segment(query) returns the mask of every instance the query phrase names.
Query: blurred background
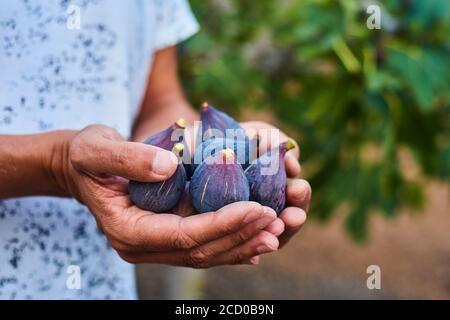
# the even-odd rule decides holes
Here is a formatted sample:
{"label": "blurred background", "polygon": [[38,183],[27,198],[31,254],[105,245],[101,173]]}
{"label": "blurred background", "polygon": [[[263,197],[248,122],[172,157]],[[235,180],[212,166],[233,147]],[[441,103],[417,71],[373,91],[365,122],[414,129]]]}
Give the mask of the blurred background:
{"label": "blurred background", "polygon": [[[279,299],[336,298],[340,299],[421,298],[450,298],[450,0],[396,0],[374,1],[342,0],[190,0],[192,7],[202,27],[201,32],[180,47],[181,72],[188,97],[195,106],[206,100],[242,120],[257,119],[274,123],[299,141],[301,148],[302,175],[313,185],[313,199],[307,222],[298,236],[279,252],[264,257],[258,267],[222,267],[204,271],[191,271],[152,265],[138,266],[139,292],[142,299],[183,297],[222,299]],[[378,265],[381,269],[381,290],[367,290],[368,265]],[[365,11],[369,5],[377,5],[381,13],[381,29],[368,29],[366,22],[371,15]]]}

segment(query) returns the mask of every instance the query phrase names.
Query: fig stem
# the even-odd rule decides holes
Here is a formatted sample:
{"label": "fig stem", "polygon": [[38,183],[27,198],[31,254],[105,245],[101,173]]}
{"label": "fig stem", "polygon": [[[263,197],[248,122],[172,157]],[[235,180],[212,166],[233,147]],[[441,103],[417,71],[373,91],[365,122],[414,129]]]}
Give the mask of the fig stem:
{"label": "fig stem", "polygon": [[288,151],[295,148],[296,146],[296,144],[294,140],[290,139],[288,139],[288,141],[286,143],[286,151]]}
{"label": "fig stem", "polygon": [[234,157],[234,151],[232,149],[228,148],[227,148],[223,150],[222,149],[222,154],[228,159],[233,159]]}
{"label": "fig stem", "polygon": [[175,126],[178,128],[184,129],[186,124],[186,122],[184,118],[180,118],[175,122]]}

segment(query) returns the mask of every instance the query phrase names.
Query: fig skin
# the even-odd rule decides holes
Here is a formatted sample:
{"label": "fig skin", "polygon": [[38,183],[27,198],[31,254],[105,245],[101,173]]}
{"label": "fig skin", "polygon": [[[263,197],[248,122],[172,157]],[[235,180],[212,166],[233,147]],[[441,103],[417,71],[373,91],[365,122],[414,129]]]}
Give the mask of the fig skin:
{"label": "fig skin", "polygon": [[190,182],[187,182],[185,188],[184,192],[176,206],[172,209],[173,213],[183,217],[194,215],[198,213],[192,203],[190,191]]}
{"label": "fig skin", "polygon": [[181,137],[176,141],[172,141],[172,134],[177,130],[183,130],[184,135],[185,123],[185,119],[181,118],[174,123],[169,127],[151,136],[144,141],[145,144],[150,145],[156,146],[164,149],[170,151],[172,150],[175,144],[180,142],[184,139],[183,135],[178,135]]}
{"label": "fig skin", "polygon": [[244,170],[257,158],[257,140],[255,139],[250,140],[247,136],[244,140],[234,140],[222,138],[215,138],[209,139],[205,141],[200,145],[196,148],[193,160],[194,171],[198,167],[199,163],[203,162],[206,157],[213,155],[215,155],[222,150],[227,148],[231,148],[234,152],[236,156],[237,162],[242,166]]}
{"label": "fig skin", "polygon": [[195,171],[190,183],[190,191],[194,207],[200,213],[215,211],[231,203],[241,201],[249,201],[249,185],[242,168],[236,161],[235,153],[230,149],[225,149],[213,156],[208,157]]}
{"label": "fig skin", "polygon": [[[185,191],[186,179],[186,173],[183,164],[179,163],[175,172],[170,178],[164,181],[147,183],[149,182],[130,181],[128,185],[128,193],[133,203],[141,209],[159,213],[168,212],[176,206]],[[183,153],[184,145],[180,143],[174,144],[173,152],[178,156]]]}
{"label": "fig skin", "polygon": [[[278,147],[268,151],[251,164],[244,172],[249,183],[250,191],[250,200],[272,208],[279,215],[286,205],[286,188],[287,180],[284,157],[287,151],[295,147],[295,145],[291,140],[281,143]],[[265,175],[261,173],[262,168],[273,162],[274,157],[278,157],[278,168],[277,172],[271,175]]]}
{"label": "fig skin", "polygon": [[201,106],[201,118],[200,118],[202,125],[201,137],[196,141],[201,142],[206,141],[212,134],[206,132],[211,129],[218,130],[222,133],[221,138],[224,138],[226,134],[226,129],[239,130],[239,134],[244,138],[245,137],[243,128],[241,126],[237,121],[225,113],[218,110],[211,105],[206,102]]}

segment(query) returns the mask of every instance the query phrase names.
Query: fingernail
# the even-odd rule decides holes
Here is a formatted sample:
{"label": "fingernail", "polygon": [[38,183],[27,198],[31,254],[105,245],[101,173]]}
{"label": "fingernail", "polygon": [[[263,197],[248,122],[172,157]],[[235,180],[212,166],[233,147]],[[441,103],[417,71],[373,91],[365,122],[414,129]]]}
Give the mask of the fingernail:
{"label": "fingernail", "polygon": [[152,170],[155,174],[163,176],[167,176],[173,173],[174,169],[174,167],[176,167],[178,160],[176,156],[171,152],[163,150],[157,152],[153,160],[152,165]]}
{"label": "fingernail", "polygon": [[271,248],[266,245],[261,245],[257,247],[256,250],[258,254],[262,254],[267,253],[274,251],[275,250]]}

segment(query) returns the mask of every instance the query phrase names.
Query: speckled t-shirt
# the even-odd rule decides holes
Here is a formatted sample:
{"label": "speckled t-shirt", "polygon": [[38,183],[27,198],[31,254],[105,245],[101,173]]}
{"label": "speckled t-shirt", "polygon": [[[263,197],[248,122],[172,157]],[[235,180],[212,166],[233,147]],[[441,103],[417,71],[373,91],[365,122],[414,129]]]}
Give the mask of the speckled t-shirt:
{"label": "speckled t-shirt", "polygon": [[[195,33],[198,27],[187,2],[183,0],[15,0],[0,2],[0,134],[27,134],[59,129],[79,129],[94,123],[112,126],[127,138],[143,95],[153,53],[159,49],[173,45]],[[120,259],[97,228],[91,213],[75,200],[47,197],[29,197],[0,201],[0,299],[136,299],[134,268]]]}

